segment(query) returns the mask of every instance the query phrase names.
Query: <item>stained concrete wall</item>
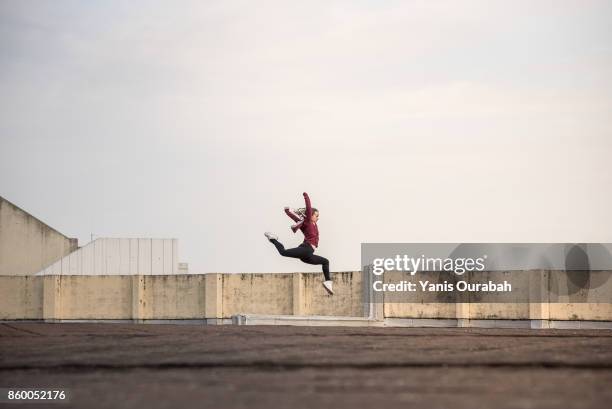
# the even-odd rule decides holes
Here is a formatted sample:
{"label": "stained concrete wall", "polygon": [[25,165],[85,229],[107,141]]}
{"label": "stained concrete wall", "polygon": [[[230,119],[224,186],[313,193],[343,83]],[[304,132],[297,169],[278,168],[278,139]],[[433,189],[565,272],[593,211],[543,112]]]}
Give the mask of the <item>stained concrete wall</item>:
{"label": "stained concrete wall", "polygon": [[0,319],[41,319],[43,310],[43,282],[40,278],[32,276],[0,276]]}
{"label": "stained concrete wall", "polygon": [[325,292],[322,286],[320,274],[305,274],[300,276],[303,287],[303,291],[300,298],[303,306],[296,315],[313,315],[356,316],[363,316],[365,312],[363,300],[363,289],[362,276],[361,272],[342,272],[333,274],[335,295],[331,297]]}
{"label": "stained concrete wall", "polygon": [[[61,319],[226,319],[236,314],[325,315],[362,317],[367,313],[362,301],[363,279],[361,272],[334,273],[335,296],[328,296],[321,286],[321,276],[317,273],[276,274],[134,275],[72,276],[68,275],[26,276],[0,276],[0,320],[24,319],[43,319],[51,321]],[[396,303],[385,302],[382,310],[385,318],[513,319],[612,321],[612,301],[608,303]]]}
{"label": "stained concrete wall", "polygon": [[59,283],[59,302],[58,311],[61,319],[132,319],[132,280],[130,276],[88,276],[84,279],[80,276],[63,276],[56,278]]}
{"label": "stained concrete wall", "polygon": [[[206,316],[205,305],[205,295],[206,275],[147,275],[134,278],[132,287],[133,291],[133,302],[142,304],[133,309],[134,317],[142,319],[201,319]],[[142,308],[139,312],[135,308]]]}
{"label": "stained concrete wall", "polygon": [[78,248],[77,239],[67,237],[0,196],[0,275],[27,275],[35,273]]}
{"label": "stained concrete wall", "polygon": [[251,314],[279,314],[284,315],[293,314],[293,285],[292,274],[222,274],[222,311],[218,318],[228,318],[233,315],[242,313]]}

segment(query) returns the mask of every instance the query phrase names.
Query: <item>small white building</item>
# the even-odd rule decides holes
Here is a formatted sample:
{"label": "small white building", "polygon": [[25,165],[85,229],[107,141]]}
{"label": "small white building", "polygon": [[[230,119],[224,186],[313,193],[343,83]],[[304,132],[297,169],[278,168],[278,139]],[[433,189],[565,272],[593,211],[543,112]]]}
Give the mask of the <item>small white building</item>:
{"label": "small white building", "polygon": [[178,263],[178,239],[130,238],[99,238],[63,257],[40,271],[35,275],[155,275],[184,274],[188,273],[187,263]]}

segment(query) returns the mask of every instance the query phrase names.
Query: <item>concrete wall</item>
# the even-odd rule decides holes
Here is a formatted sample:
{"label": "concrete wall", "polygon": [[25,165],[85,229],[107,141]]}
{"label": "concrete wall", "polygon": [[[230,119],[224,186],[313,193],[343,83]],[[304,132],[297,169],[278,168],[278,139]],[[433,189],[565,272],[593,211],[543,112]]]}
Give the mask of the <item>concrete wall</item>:
{"label": "concrete wall", "polygon": [[303,292],[301,297],[303,306],[296,315],[324,315],[347,316],[363,316],[365,312],[363,301],[363,289],[362,276],[361,272],[342,272],[333,274],[334,288],[335,293],[332,298],[325,292],[321,284],[321,274],[305,274],[301,276],[301,280],[303,287]]}
{"label": "concrete wall", "polygon": [[[328,296],[321,286],[321,273],[270,274],[140,275],[93,275],[0,276],[0,319],[43,319],[52,321],[59,319],[226,319],[236,314],[325,315],[362,317],[368,312],[362,301],[363,285],[361,272],[334,273],[335,296]],[[607,303],[383,303],[384,318],[512,319],[612,321],[612,301]]]}
{"label": "concrete wall", "polygon": [[228,318],[238,313],[259,314],[273,314],[280,315],[293,314],[293,303],[294,299],[292,274],[222,274],[222,308],[221,313],[218,317]]}
{"label": "concrete wall", "polygon": [[59,287],[58,312],[61,318],[66,319],[132,319],[132,280],[130,276],[89,276],[84,279],[80,276],[50,276],[51,280],[57,280]]}
{"label": "concrete wall", "polygon": [[43,282],[40,278],[32,276],[0,276],[0,319],[41,319],[43,310]]}
{"label": "concrete wall", "polygon": [[69,238],[44,223],[0,196],[0,275],[26,275],[35,273],[78,248],[77,239]]}
{"label": "concrete wall", "polygon": [[[203,319],[206,315],[205,307],[206,275],[147,275],[133,278],[133,303],[141,305],[133,308],[134,317],[142,319],[171,319],[175,318],[186,319]],[[136,308],[142,309],[138,312]]]}

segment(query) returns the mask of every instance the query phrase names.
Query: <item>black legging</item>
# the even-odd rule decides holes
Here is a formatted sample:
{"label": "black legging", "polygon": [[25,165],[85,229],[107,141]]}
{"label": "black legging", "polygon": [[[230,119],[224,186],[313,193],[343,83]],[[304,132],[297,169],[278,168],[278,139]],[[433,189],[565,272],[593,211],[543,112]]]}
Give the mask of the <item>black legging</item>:
{"label": "black legging", "polygon": [[282,256],[301,259],[300,260],[305,263],[315,265],[322,265],[323,273],[325,277],[325,280],[331,280],[329,269],[329,261],[325,258],[314,254],[314,248],[309,244],[304,242],[295,248],[289,249],[285,249],[283,245],[277,240],[270,240],[274,245]]}

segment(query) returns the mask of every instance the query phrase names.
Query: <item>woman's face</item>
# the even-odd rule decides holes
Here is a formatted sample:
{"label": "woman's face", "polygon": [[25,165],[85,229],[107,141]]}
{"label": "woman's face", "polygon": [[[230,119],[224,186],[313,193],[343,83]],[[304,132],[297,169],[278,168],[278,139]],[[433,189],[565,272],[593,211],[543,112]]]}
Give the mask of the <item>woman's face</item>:
{"label": "woman's face", "polygon": [[317,211],[313,212],[313,213],[311,218],[314,223],[316,223],[318,221],[319,217],[319,213],[320,212]]}

